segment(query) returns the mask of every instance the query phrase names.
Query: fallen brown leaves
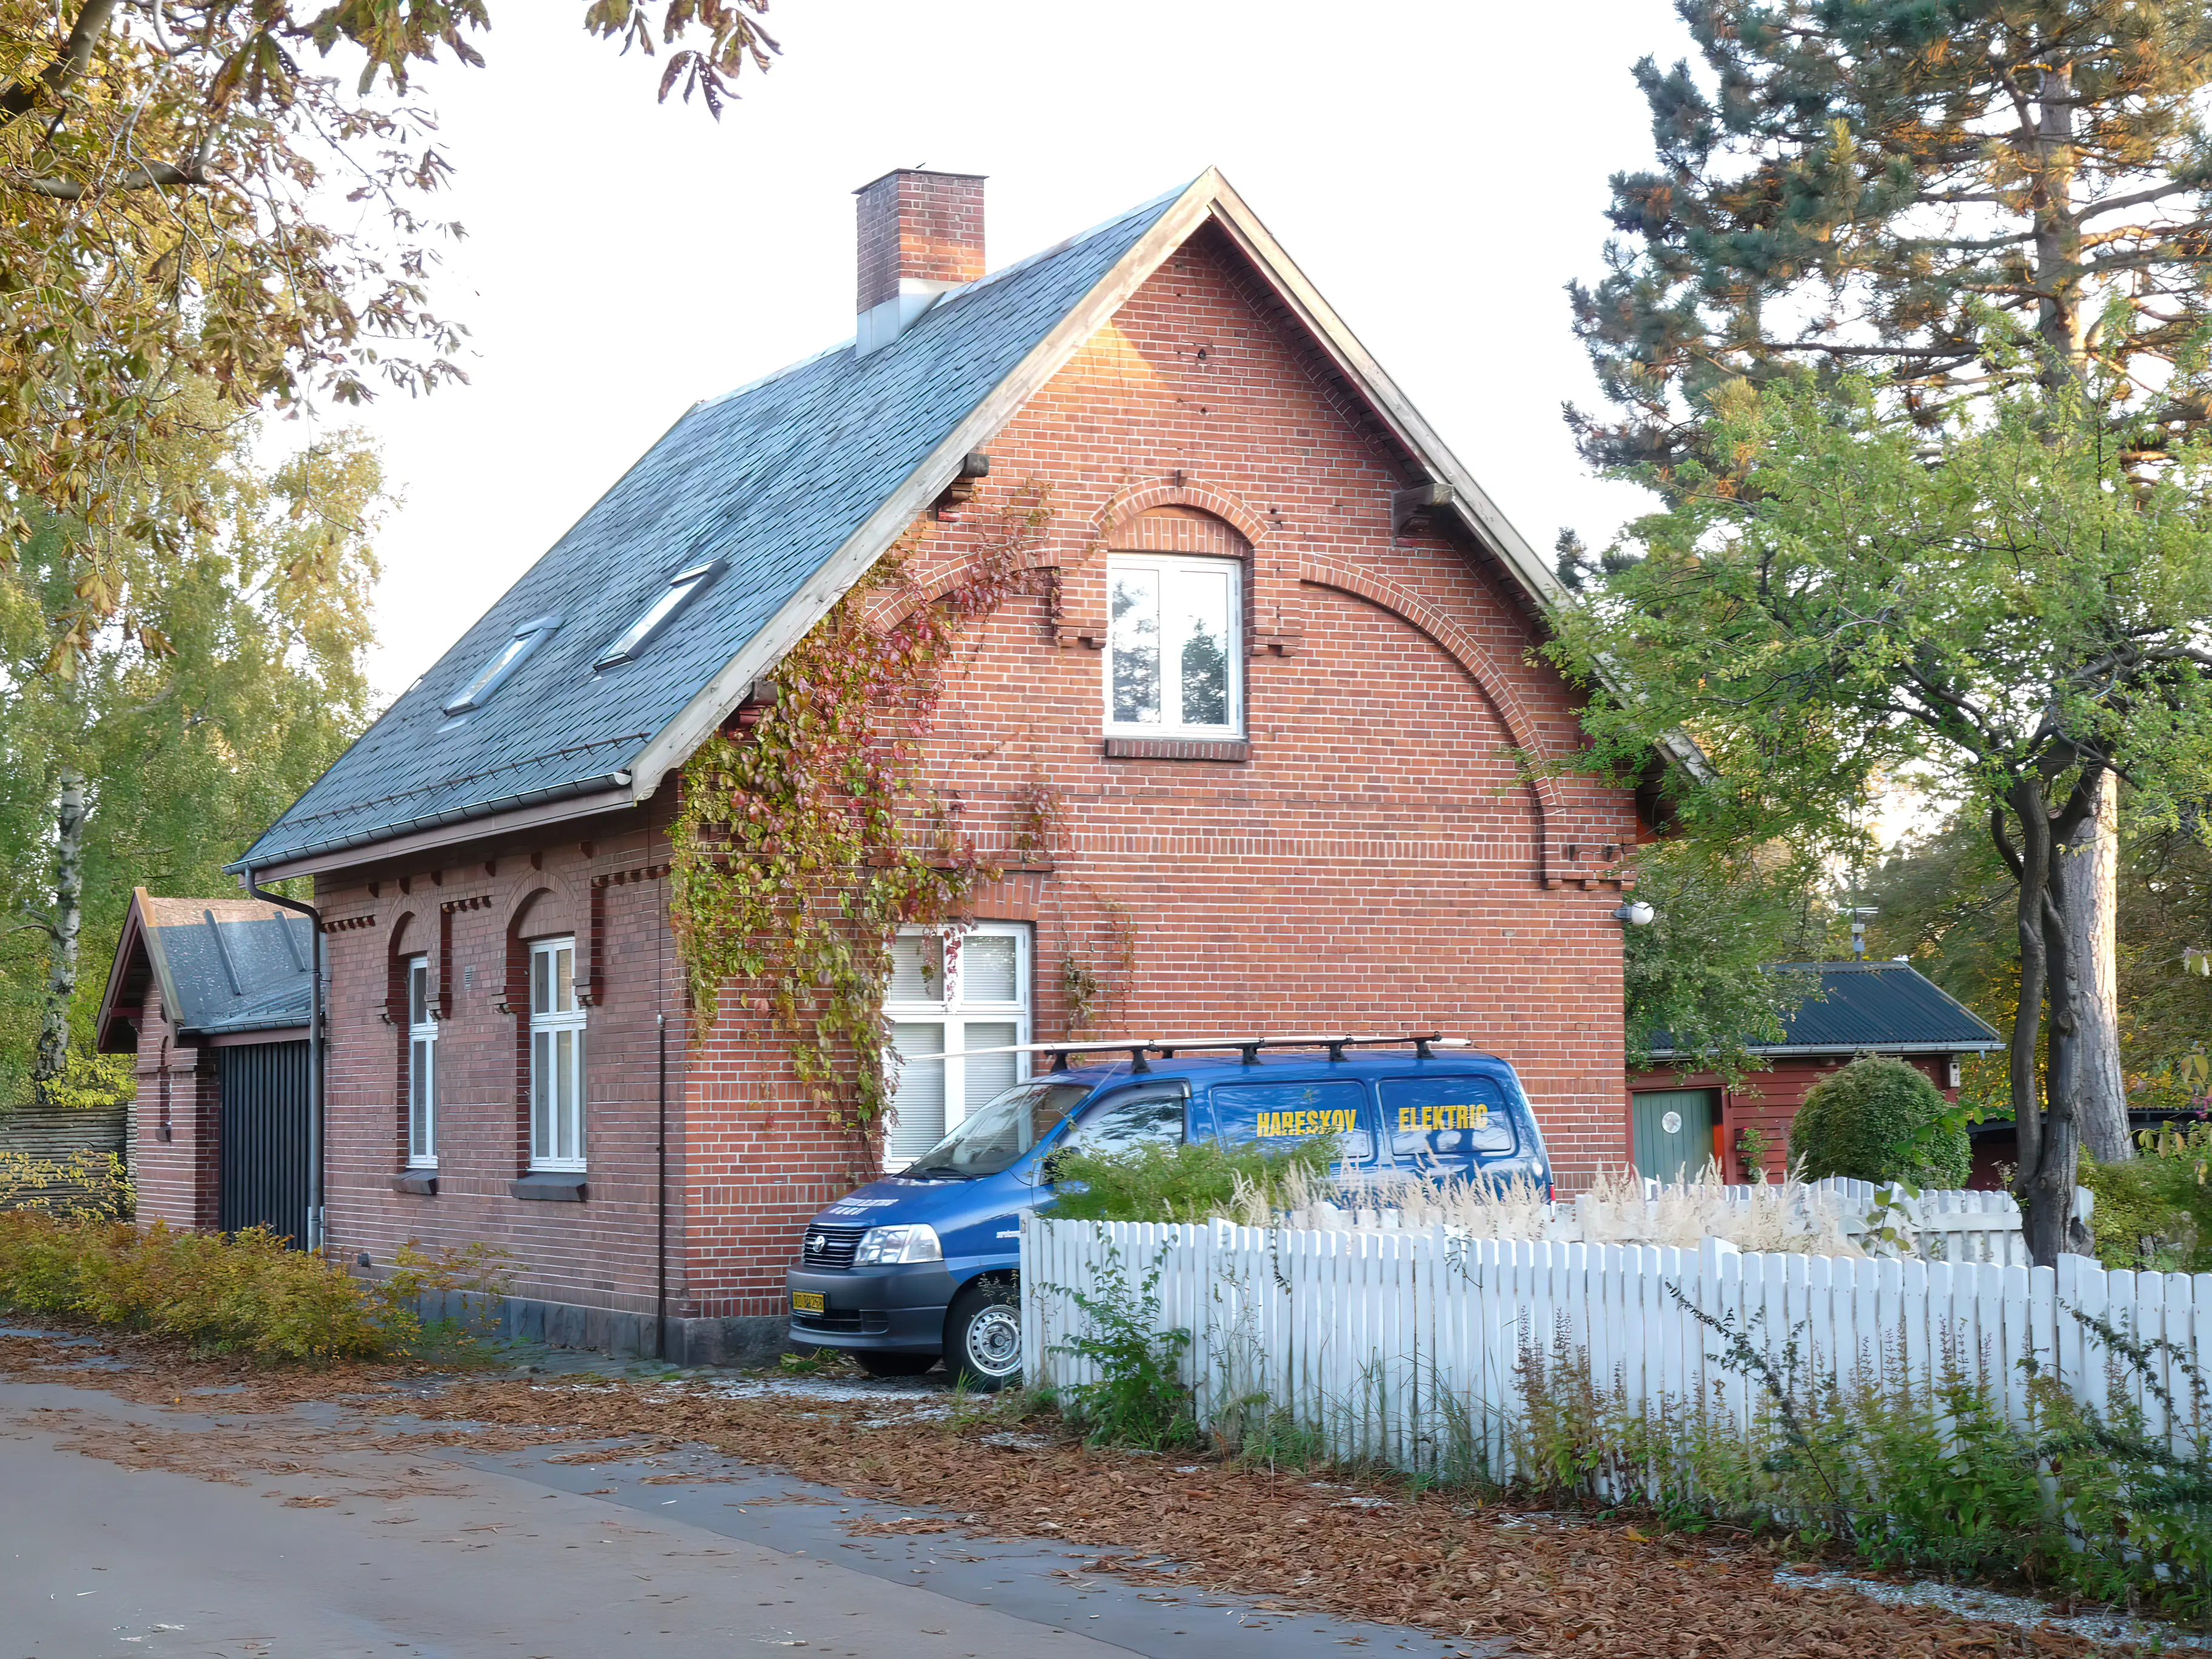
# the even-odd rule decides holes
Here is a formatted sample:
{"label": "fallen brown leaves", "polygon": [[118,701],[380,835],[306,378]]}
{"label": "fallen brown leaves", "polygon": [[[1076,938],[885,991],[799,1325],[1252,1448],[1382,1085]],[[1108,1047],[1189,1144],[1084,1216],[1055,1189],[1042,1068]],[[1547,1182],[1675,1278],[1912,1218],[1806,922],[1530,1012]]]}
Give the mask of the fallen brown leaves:
{"label": "fallen brown leaves", "polygon": [[[1775,1554],[1757,1546],[1647,1536],[1630,1527],[1559,1522],[1438,1494],[1411,1495],[1389,1486],[1317,1485],[1304,1475],[1097,1451],[1063,1441],[1008,1443],[996,1424],[959,1429],[928,1422],[888,1420],[882,1404],[829,1405],[793,1398],[729,1399],[702,1389],[625,1385],[550,1389],[507,1381],[460,1384],[420,1409],[428,1416],[496,1425],[518,1438],[636,1438],[640,1452],[701,1443],[741,1460],[878,1498],[954,1511],[971,1529],[1137,1552],[1183,1565],[1182,1571],[1116,1564],[1124,1577],[1257,1597],[1277,1597],[1353,1619],[1416,1626],[1462,1638],[1506,1638],[1532,1659],[1603,1651],[1612,1659],[1752,1659],[1752,1656],[1952,1659],[1952,1656],[2081,1655],[2095,1650],[2082,1638],[1875,1603],[1848,1589],[1778,1586]],[[857,1522],[856,1532],[935,1531],[945,1522]]]}
{"label": "fallen brown leaves", "polygon": [[[410,1413],[450,1425],[408,1437],[492,1451],[582,1440],[622,1443],[622,1450],[576,1453],[563,1462],[614,1462],[696,1445],[876,1499],[939,1511],[915,1520],[854,1521],[855,1533],[921,1533],[963,1528],[1134,1553],[1089,1564],[1130,1578],[1507,1643],[1528,1659],[1599,1653],[1617,1659],[1979,1659],[1985,1656],[2082,1656],[2096,1650],[2081,1638],[1875,1603],[1848,1589],[1776,1584],[1777,1555],[1749,1542],[1649,1535],[1631,1526],[1573,1522],[1386,1484],[1317,1484],[1304,1474],[1092,1450],[1060,1439],[902,1417],[890,1402],[836,1403],[787,1396],[732,1398],[704,1388],[624,1382],[538,1384],[520,1378],[463,1381],[429,1395],[397,1386],[404,1372],[257,1373],[116,1344],[127,1368],[88,1371],[36,1340],[0,1338],[0,1376],[105,1388],[130,1398],[198,1411],[270,1413],[305,1401],[336,1401],[374,1414]],[[103,1449],[91,1435],[76,1437],[80,1450],[217,1477],[225,1456],[311,1468],[303,1441],[357,1444],[349,1428],[256,1425],[250,1448],[230,1441],[219,1455],[189,1458],[147,1434]]]}

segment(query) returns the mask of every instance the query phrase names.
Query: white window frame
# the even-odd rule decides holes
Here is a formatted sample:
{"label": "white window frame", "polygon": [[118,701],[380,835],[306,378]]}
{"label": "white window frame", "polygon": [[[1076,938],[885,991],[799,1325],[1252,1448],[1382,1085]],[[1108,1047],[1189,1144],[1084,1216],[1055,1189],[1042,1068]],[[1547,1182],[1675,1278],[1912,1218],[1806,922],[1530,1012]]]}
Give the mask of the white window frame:
{"label": "white window frame", "polygon": [[[582,1171],[586,1166],[588,1048],[586,1037],[586,1010],[575,998],[575,940],[572,935],[533,940],[529,948],[529,1082],[530,1166],[533,1170]],[[563,1033],[570,1033],[572,1097],[558,1100],[560,1073],[552,1060]],[[568,1007],[559,1007],[558,958],[566,951],[570,961]],[[562,1127],[568,1127],[573,1153],[560,1152]],[[549,1007],[539,1007],[541,981],[547,988]]]}
{"label": "white window frame", "polygon": [[439,1034],[435,1002],[431,992],[428,955],[418,953],[405,959],[408,1059],[407,1072],[408,1168],[434,1169],[438,1166],[437,1134],[436,1045]]}
{"label": "white window frame", "polygon": [[[1013,1025],[1015,1044],[1030,1042],[1033,1010],[1032,930],[1028,923],[985,921],[962,926],[902,927],[901,938],[938,936],[945,942],[942,995],[935,1000],[884,1000],[884,1013],[890,1024],[934,1024],[944,1031],[943,1053],[956,1055],[970,1045],[963,1035],[970,1025]],[[1015,940],[1015,999],[1010,1002],[971,1001],[966,994],[964,962],[967,942],[983,937],[1006,937]],[[942,1060],[923,1060],[913,1063],[935,1065],[944,1072],[944,1130],[948,1133],[967,1115],[967,1062],[957,1057]],[[1026,1080],[1031,1073],[1030,1054],[1015,1054],[1014,1081]],[[886,1054],[886,1070],[896,1090],[900,1066],[895,1044]],[[892,1157],[888,1138],[884,1145],[885,1168],[896,1170],[906,1161]]]}
{"label": "white window frame", "polygon": [[719,558],[692,565],[677,573],[651,599],[629,626],[593,660],[594,672],[641,658],[658,637],[719,574],[723,562]]}
{"label": "white window frame", "polygon": [[[1215,741],[1240,738],[1244,735],[1243,676],[1245,649],[1244,562],[1241,559],[1168,554],[1112,552],[1108,561],[1109,637],[1103,663],[1102,705],[1105,731],[1109,735]],[[1225,574],[1229,580],[1226,696],[1226,721],[1218,724],[1194,725],[1182,720],[1180,657],[1188,631],[1168,607],[1165,597],[1170,580],[1176,573],[1202,571],[1211,574]],[[1160,720],[1152,723],[1116,720],[1114,708],[1116,647],[1110,618],[1114,583],[1119,573],[1138,569],[1154,572],[1162,594],[1160,653]]]}

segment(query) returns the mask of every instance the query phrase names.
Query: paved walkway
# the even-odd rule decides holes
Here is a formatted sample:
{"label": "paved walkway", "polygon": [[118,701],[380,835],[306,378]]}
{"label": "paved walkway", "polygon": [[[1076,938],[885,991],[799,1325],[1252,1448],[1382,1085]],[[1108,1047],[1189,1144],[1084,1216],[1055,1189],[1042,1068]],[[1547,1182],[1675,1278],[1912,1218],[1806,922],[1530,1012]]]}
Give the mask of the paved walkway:
{"label": "paved walkway", "polygon": [[[98,1659],[159,1653],[255,1659],[528,1656],[535,1659],[787,1649],[836,1659],[1048,1659],[1136,1653],[1167,1659],[1248,1653],[1259,1659],[1313,1659],[1358,1649],[1431,1658],[1469,1649],[1398,1629],[1270,1613],[1207,1597],[1139,1589],[1086,1570],[1097,1553],[971,1540],[952,1534],[848,1536],[844,1521],[908,1515],[708,1455],[577,1462],[574,1446],[489,1455],[385,1443],[353,1433],[343,1407],[295,1411],[280,1421],[140,1407],[92,1389],[0,1382],[0,1659]],[[261,1449],[283,1437],[293,1472],[228,1484],[217,1478],[243,1435]],[[167,1467],[127,1468],[72,1443],[130,1457],[133,1446]]]}

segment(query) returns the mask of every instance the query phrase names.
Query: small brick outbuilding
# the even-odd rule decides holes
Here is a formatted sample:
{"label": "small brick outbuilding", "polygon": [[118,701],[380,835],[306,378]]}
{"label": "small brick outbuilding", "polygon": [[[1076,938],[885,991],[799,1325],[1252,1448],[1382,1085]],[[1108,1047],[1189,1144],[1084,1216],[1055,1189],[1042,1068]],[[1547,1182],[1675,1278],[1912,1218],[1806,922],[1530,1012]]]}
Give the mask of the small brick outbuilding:
{"label": "small brick outbuilding", "polygon": [[[1627,1076],[1632,1161],[1643,1175],[1670,1180],[1716,1158],[1730,1181],[1753,1179],[1753,1166],[1745,1152],[1747,1131],[1763,1148],[1758,1164],[1768,1179],[1780,1179],[1787,1162],[1790,1125],[1808,1092],[1821,1079],[1863,1053],[1900,1057],[1924,1072],[1949,1100],[1957,1100],[1963,1059],[2006,1047],[1996,1030],[1903,960],[1776,964],[1775,971],[1817,975],[1817,988],[1787,1018],[1788,1032],[1780,1042],[1748,1045],[1763,1066],[1732,1086],[1711,1071],[1679,1071],[1664,1063]],[[1976,1184],[1998,1184],[1977,1156]],[[1675,1054],[1662,1047],[1654,1060],[1670,1062]]]}
{"label": "small brick outbuilding", "polygon": [[156,896],[137,888],[124,920],[95,1030],[99,1051],[137,1057],[133,1162],[141,1216],[181,1226],[231,1231],[261,1225],[297,1243],[307,1237],[314,1133],[308,1065],[312,923],[299,913],[253,899]]}
{"label": "small brick outbuilding", "polygon": [[[1012,1079],[1014,1058],[927,1063],[927,1055],[1094,1034],[1442,1030],[1510,1058],[1522,1075],[1565,1183],[1619,1161],[1625,1139],[1619,902],[1625,855],[1640,835],[1633,796],[1593,778],[1532,775],[1518,757],[1561,757],[1580,743],[1579,694],[1536,656],[1558,590],[1547,564],[1508,522],[1218,173],[995,272],[982,234],[983,180],[902,171],[859,191],[860,270],[855,339],[690,410],[261,839],[236,868],[243,878],[311,878],[327,964],[327,1127],[312,1236],[367,1272],[401,1245],[493,1241],[515,1253],[520,1328],[696,1358],[755,1351],[781,1338],[783,1275],[805,1221]],[[684,766],[719,731],[741,732],[784,653],[892,545],[942,592],[977,558],[994,514],[1042,490],[1049,506],[1027,591],[977,623],[924,744],[930,775],[964,834],[1004,864],[958,927],[902,939],[887,1016],[908,1065],[888,1143],[860,1143],[826,1127],[795,1078],[786,1040],[733,984],[702,1042],[670,933],[668,834]],[[1034,833],[1040,789],[1060,803],[1048,847]],[[203,1220],[179,1159],[179,1219]]]}

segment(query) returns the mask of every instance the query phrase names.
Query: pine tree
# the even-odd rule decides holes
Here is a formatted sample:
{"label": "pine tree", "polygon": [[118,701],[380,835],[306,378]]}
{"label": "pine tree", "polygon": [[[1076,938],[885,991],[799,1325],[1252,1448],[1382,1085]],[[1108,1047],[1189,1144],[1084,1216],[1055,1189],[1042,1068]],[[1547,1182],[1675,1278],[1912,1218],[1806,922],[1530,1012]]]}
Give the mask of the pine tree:
{"label": "pine tree", "polygon": [[[1613,413],[1568,412],[1586,459],[1601,468],[1640,468],[1662,486],[1697,445],[1712,394],[1733,382],[1851,371],[1887,373],[1897,417],[1932,424],[1950,406],[2025,382],[2070,389],[2101,364],[2133,392],[2113,407],[2147,462],[2212,418],[2212,403],[2168,392],[2167,374],[2212,315],[2212,154],[2198,100],[2212,80],[2212,6],[2201,0],[1676,0],[1703,57],[1703,73],[1644,59],[1634,72],[1651,112],[1658,167],[1614,176],[1607,274],[1594,288],[1571,287],[1575,319]],[[2067,900],[2080,914],[2084,1136],[2100,1158],[2129,1155],[2115,988],[2115,781],[2106,778],[2089,809],[2101,830],[2086,844]],[[2025,350],[1991,352],[2008,325]]]}

